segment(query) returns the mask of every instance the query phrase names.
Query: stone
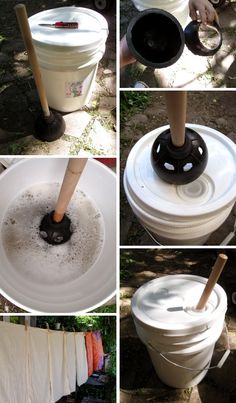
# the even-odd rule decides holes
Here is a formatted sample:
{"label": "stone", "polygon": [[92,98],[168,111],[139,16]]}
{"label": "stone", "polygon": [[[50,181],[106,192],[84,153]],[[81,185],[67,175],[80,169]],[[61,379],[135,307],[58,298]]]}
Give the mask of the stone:
{"label": "stone", "polygon": [[70,149],[71,143],[62,139],[60,139],[56,141],[51,143],[48,143],[49,153],[50,154],[57,155],[61,155],[66,156],[70,154]]}
{"label": "stone", "polygon": [[106,113],[112,110],[116,107],[116,98],[114,97],[101,97],[99,103],[99,112],[104,113]]}
{"label": "stone", "polygon": [[115,77],[111,76],[113,77],[107,77],[102,80],[102,82],[103,82],[106,89],[110,94],[115,96],[116,94],[116,81]]}
{"label": "stone", "polygon": [[217,125],[222,126],[227,126],[227,120],[225,118],[221,117],[216,120]]}
{"label": "stone", "polygon": [[89,132],[87,136],[91,138],[92,145],[95,149],[99,150],[105,154],[114,155],[115,155],[116,151],[116,138],[115,133],[110,130],[105,129],[98,120],[95,120],[93,126]]}
{"label": "stone", "polygon": [[81,149],[80,149],[77,155],[79,157],[84,157],[82,158],[88,157],[88,158],[93,156],[93,154],[85,150]]}
{"label": "stone", "polygon": [[14,61],[15,60],[19,62],[23,61],[25,61],[23,62],[28,61],[28,56],[26,52],[25,51],[17,53],[14,57]]}
{"label": "stone", "polygon": [[106,68],[105,70],[104,68],[103,74],[107,75],[112,74],[112,71],[110,69]]}
{"label": "stone", "polygon": [[91,119],[91,115],[88,113],[84,111],[76,111],[63,116],[64,120],[65,120],[66,126],[65,134],[71,136],[78,138],[82,135],[84,131]]}
{"label": "stone", "polygon": [[198,387],[196,386],[194,386],[191,392],[189,403],[202,403],[202,401],[199,394]]}

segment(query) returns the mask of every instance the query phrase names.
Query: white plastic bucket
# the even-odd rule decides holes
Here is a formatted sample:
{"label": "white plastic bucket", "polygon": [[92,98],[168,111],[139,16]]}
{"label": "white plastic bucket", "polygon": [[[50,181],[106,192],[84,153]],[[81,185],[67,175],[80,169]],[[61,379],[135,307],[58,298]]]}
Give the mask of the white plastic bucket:
{"label": "white plastic bucket", "polygon": [[188,20],[189,13],[188,0],[132,0],[136,8],[140,11],[142,11],[146,9],[156,8],[164,10],[170,13],[175,16],[184,28]]}
{"label": "white plastic bucket", "polygon": [[236,199],[236,147],[234,143],[218,131],[204,126],[189,124],[187,126],[198,132],[206,142],[209,156],[207,166],[203,174],[195,181],[186,185],[170,185],[159,178],[152,168],[151,159],[151,151],[152,145],[157,136],[170,126],[165,126],[154,130],[141,138],[132,149],[127,160],[124,176],[124,188],[129,203],[134,213],[142,224],[155,238],[158,242],[168,245],[199,245],[204,243],[212,232],[216,230],[226,219],[232,209]]}
{"label": "white plastic bucket", "polygon": [[[104,17],[100,14],[90,9],[75,7],[64,7],[41,12],[29,18],[29,22],[36,51],[48,100],[49,106],[62,112],[70,112],[81,108],[89,102],[96,76],[98,63],[101,59],[105,51],[105,45],[108,34],[108,24]],[[41,26],[39,24],[47,24],[58,22],[58,21],[71,22],[78,22],[79,26],[75,29],[63,29]]]}
{"label": "white plastic bucket", "polygon": [[227,306],[227,297],[222,287],[216,285],[207,303],[206,309],[201,313],[194,309],[207,281],[204,277],[180,274],[162,277],[148,282],[137,290],[132,299],[132,312],[136,329],[139,337],[146,346],[158,376],[165,384],[177,388],[187,388],[198,384],[205,376],[209,368],[215,344],[223,329],[224,319]]}
{"label": "white plastic bucket", "polygon": [[[8,257],[4,246],[2,229],[6,212],[16,197],[34,185],[57,183],[61,183],[64,175],[68,160],[64,158],[29,158],[21,161],[13,165],[0,175],[0,186],[1,190],[0,209],[0,292],[11,301],[24,309],[50,313],[68,313],[89,310],[107,301],[114,295],[116,287],[116,183],[115,174],[103,164],[93,159],[89,159],[78,184],[78,188],[86,194],[94,203],[100,212],[103,220],[104,238],[102,247],[94,262],[85,273],[71,279],[69,274],[66,281],[62,282],[58,276],[53,283],[46,282],[43,278],[35,281],[32,276],[23,275],[12,263]],[[29,256],[29,270],[33,270]]]}

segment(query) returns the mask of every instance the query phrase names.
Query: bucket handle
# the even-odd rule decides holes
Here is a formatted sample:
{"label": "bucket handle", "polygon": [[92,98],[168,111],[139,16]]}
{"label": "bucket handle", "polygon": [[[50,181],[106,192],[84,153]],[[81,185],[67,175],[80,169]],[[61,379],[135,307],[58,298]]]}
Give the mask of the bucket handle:
{"label": "bucket handle", "polygon": [[143,223],[141,224],[150,237],[155,243],[156,244],[159,246],[162,246],[162,244],[157,241],[157,240],[148,229]]}
{"label": "bucket handle", "polygon": [[[177,367],[191,371],[195,371],[199,372],[203,371],[207,371],[211,369],[216,369],[216,368],[220,369],[223,365],[228,357],[230,353],[229,335],[226,323],[224,321],[224,328],[226,333],[227,339],[227,348],[223,355],[219,361],[217,365],[207,368],[197,369],[191,368],[184,366],[180,365],[169,359],[163,354],[165,353],[160,352],[154,348],[150,342],[147,343],[148,347],[149,347],[154,351],[158,353],[165,361]],[[170,354],[172,353],[167,353]]]}

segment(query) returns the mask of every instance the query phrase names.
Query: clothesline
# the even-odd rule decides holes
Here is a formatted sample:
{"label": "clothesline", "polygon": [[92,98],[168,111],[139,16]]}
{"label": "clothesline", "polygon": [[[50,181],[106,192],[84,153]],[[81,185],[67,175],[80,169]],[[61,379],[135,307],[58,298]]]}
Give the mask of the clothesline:
{"label": "clothesline", "polygon": [[76,383],[79,386],[86,382],[88,378],[95,370],[100,370],[103,366],[103,349],[101,335],[99,331],[91,332],[76,332],[56,331],[49,329],[44,329],[4,322],[0,322],[0,381],[1,401],[5,403],[54,403],[63,396],[68,395],[76,389]]}

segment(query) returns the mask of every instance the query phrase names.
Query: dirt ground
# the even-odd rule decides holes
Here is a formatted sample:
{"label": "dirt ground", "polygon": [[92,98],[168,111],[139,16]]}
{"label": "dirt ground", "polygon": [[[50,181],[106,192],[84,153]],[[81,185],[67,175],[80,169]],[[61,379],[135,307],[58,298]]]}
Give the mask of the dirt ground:
{"label": "dirt ground", "polygon": [[[81,155],[85,156],[98,155],[115,155],[116,151],[115,89],[116,41],[116,30],[115,1],[113,8],[104,14],[109,26],[109,33],[104,56],[99,65],[93,96],[88,106],[79,111],[63,114],[66,122],[66,132],[59,140],[49,143],[38,141],[33,137],[35,121],[41,110],[36,90],[28,60],[14,12],[14,6],[22,1],[10,0],[0,0],[0,92],[1,96],[0,105],[0,154],[28,154],[32,155],[43,154]],[[77,6],[93,8],[93,0],[25,0],[24,3],[27,7],[28,17],[43,10],[65,6]]]}
{"label": "dirt ground", "polygon": [[[185,250],[155,249],[122,249],[121,254],[121,273],[120,296],[121,315],[120,324],[120,371],[121,403],[138,403],[151,402],[160,403],[164,402],[183,403],[235,403],[236,394],[236,308],[231,299],[231,293],[236,290],[236,274],[234,265],[235,257],[235,251],[227,250],[228,262],[218,282],[226,291],[228,299],[228,308],[226,316],[226,321],[228,328],[231,353],[222,368],[210,370],[207,375],[198,386],[186,389],[174,389],[163,384],[156,375],[146,349],[139,339],[136,332],[131,314],[130,302],[135,290],[148,281],[160,276],[183,273],[199,275],[205,277],[209,277],[210,270],[215,261],[218,251],[210,249]],[[226,346],[226,338],[221,336],[213,356],[213,363],[222,356],[222,352]]]}
{"label": "dirt ground", "polygon": [[[154,241],[148,235],[136,219],[127,201],[123,187],[123,173],[128,155],[131,149],[138,140],[145,134],[154,129],[163,125],[167,124],[167,117],[164,96],[160,91],[152,91],[147,93],[150,100],[148,105],[140,111],[131,115],[127,121],[121,126],[120,167],[121,172],[120,195],[120,239],[121,245],[155,245]],[[231,91],[192,92],[188,92],[187,122],[205,125],[220,131],[236,143],[235,125],[236,123],[236,112],[235,108],[236,102],[236,93]],[[233,229],[234,224],[236,217],[236,205],[228,218],[221,227],[210,236],[207,242],[208,245],[219,245]],[[235,237],[230,243],[235,246]]]}
{"label": "dirt ground", "polygon": [[[224,6],[216,9],[218,14],[222,31],[223,41],[221,48],[214,56],[208,57],[197,56],[192,54],[185,45],[183,53],[178,61],[173,65],[166,68],[155,70],[149,67],[146,67],[138,63],[124,67],[121,72],[120,83],[122,88],[133,87],[137,80],[145,82],[148,86],[153,88],[157,87],[161,88],[174,87],[178,88],[199,89],[213,88],[236,87],[236,46],[235,42],[236,26],[236,1],[227,0]],[[131,0],[120,0],[120,27],[121,37],[126,33],[128,25],[133,16],[137,15],[138,11],[134,6]]]}

